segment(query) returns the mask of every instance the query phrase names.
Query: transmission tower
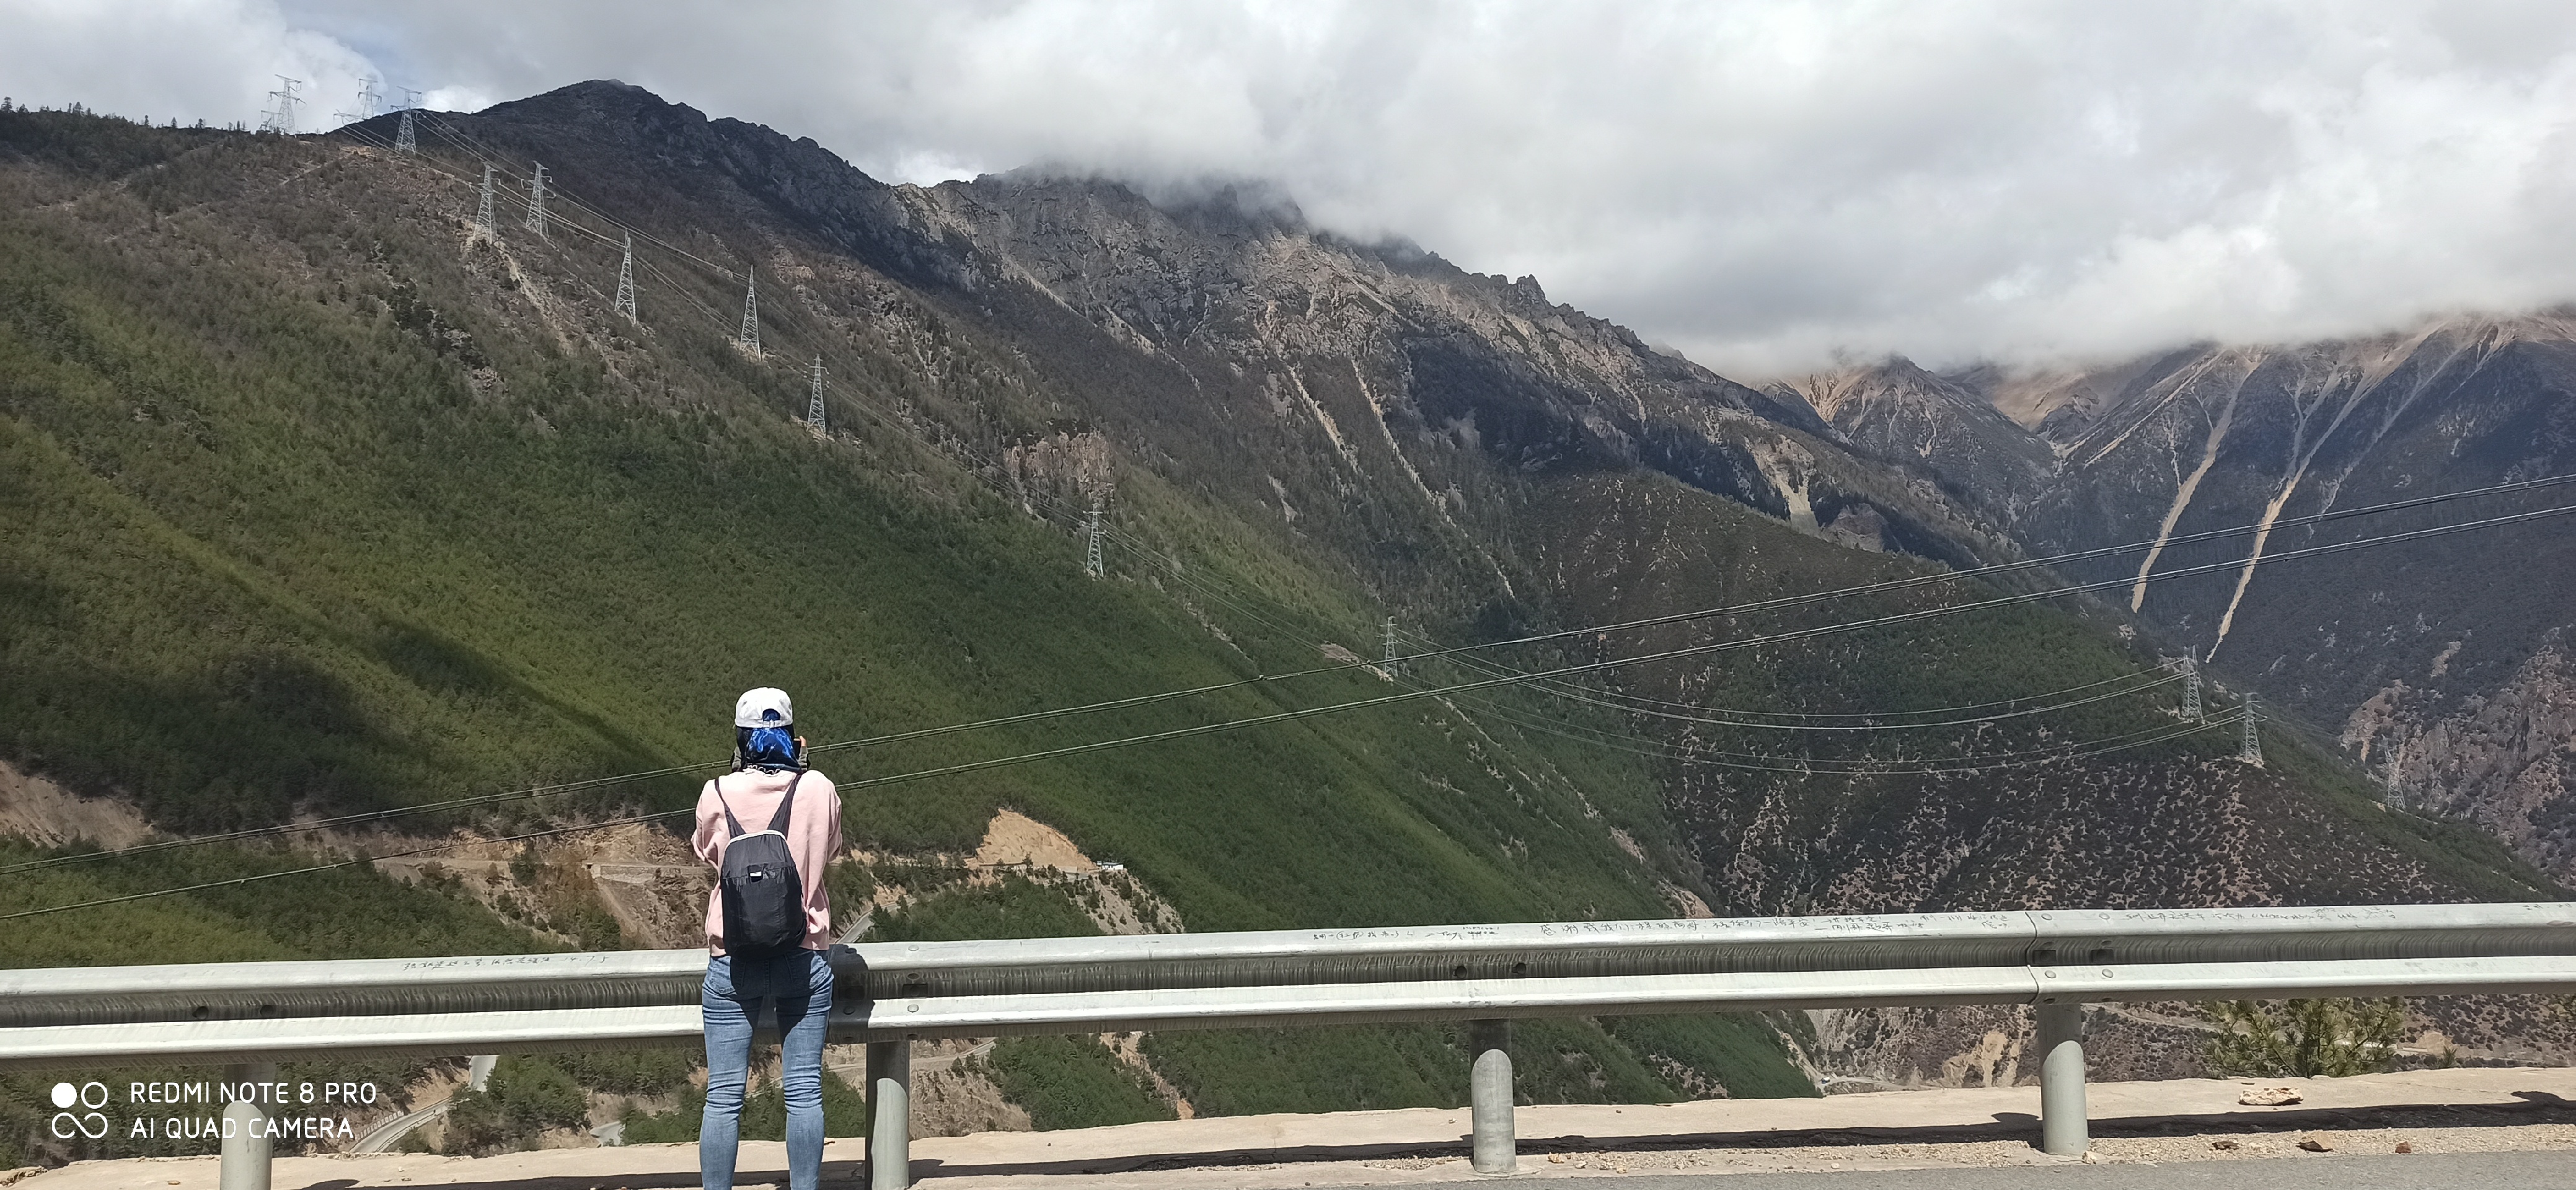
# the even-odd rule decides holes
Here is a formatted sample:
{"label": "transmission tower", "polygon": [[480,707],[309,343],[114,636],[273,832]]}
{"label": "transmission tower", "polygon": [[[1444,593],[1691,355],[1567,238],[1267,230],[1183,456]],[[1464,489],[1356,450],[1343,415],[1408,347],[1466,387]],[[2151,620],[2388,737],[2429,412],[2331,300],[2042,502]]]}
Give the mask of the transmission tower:
{"label": "transmission tower", "polygon": [[1383,666],[1390,675],[1395,671],[1398,654],[1398,646],[1396,632],[1396,618],[1390,615],[1385,619],[1383,635]]}
{"label": "transmission tower", "polygon": [[1090,577],[1099,578],[1104,574],[1102,555],[1102,522],[1103,508],[1102,499],[1096,492],[1092,498],[1086,526],[1087,548],[1085,571]]}
{"label": "transmission tower", "polygon": [[411,111],[407,109],[401,112],[395,146],[396,152],[416,156],[418,151],[414,119]]}
{"label": "transmission tower", "polygon": [[2193,722],[2200,722],[2204,720],[2201,677],[2197,664],[2195,645],[2178,663],[2185,681],[2183,700],[2183,718]]}
{"label": "transmission tower", "polygon": [[640,325],[636,303],[635,289],[632,274],[633,261],[631,232],[626,235],[615,297],[615,311],[627,318],[634,325]]}
{"label": "transmission tower", "polygon": [[808,428],[818,435],[828,434],[824,401],[824,374],[821,358],[818,354],[813,361],[811,381],[811,394],[807,418]]}
{"label": "transmission tower", "polygon": [[549,239],[544,205],[545,189],[545,170],[541,163],[534,163],[530,192],[530,208],[524,225],[536,232],[541,240]]}
{"label": "transmission tower", "polygon": [[755,355],[761,354],[756,293],[756,271],[749,273],[744,311],[738,341],[742,347]]}
{"label": "transmission tower", "polygon": [[302,101],[295,91],[303,82],[280,75],[281,88],[267,93],[275,106],[264,112],[259,131],[276,133],[280,135],[294,135],[296,131],[295,106]]}
{"label": "transmission tower", "polygon": [[495,184],[496,169],[491,165],[486,163],[481,184],[479,205],[475,223],[482,234],[497,238],[494,210]]}
{"label": "transmission tower", "polygon": [[2240,747],[2240,759],[2259,766],[2263,763],[2259,731],[2261,714],[2256,695],[2249,691],[2244,697],[2242,716],[2242,735]]}
{"label": "transmission tower", "polygon": [[376,114],[381,95],[376,90],[371,79],[362,83],[353,111],[334,113],[334,117],[345,123],[361,122],[371,118]]}

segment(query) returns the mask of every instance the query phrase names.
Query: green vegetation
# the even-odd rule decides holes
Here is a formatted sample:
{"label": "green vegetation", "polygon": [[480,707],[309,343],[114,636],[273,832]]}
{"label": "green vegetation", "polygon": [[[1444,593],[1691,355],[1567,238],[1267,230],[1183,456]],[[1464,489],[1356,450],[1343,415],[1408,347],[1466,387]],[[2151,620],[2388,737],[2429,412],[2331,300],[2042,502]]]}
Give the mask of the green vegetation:
{"label": "green vegetation", "polygon": [[841,859],[831,862],[825,871],[825,887],[838,919],[853,919],[870,903],[876,888],[876,881],[867,866],[853,860]]}
{"label": "green vegetation", "polygon": [[1122,1062],[1097,1039],[1089,1037],[1029,1037],[1001,1039],[981,1066],[1010,1101],[1025,1106],[1036,1129],[1081,1128],[1176,1118],[1173,1108],[1160,1097],[1144,1074]]}
{"label": "green vegetation", "polygon": [[1146,1058],[1202,1115],[1219,1115],[1380,1109],[1464,1104],[1467,1087],[1465,1058],[1448,1037],[1451,1031],[1434,1027],[1382,1025],[1289,1030],[1168,1031],[1148,1034],[1141,1045]]}
{"label": "green vegetation", "polygon": [[912,941],[1091,936],[1101,931],[1062,890],[1044,885],[1017,874],[1007,874],[990,888],[958,887],[932,895],[896,911],[880,914],[869,941]]}
{"label": "green vegetation", "polygon": [[636,1096],[674,1093],[678,1087],[689,1082],[693,1072],[703,1062],[703,1048],[693,1046],[686,1048],[583,1051],[554,1055],[549,1058],[585,1088],[609,1093]]}
{"label": "green vegetation", "polygon": [[2208,1043],[2208,1063],[2213,1077],[2342,1077],[2384,1071],[2395,1061],[2394,1044],[2402,1035],[2405,1013],[2399,1000],[2306,999],[2282,1002],[2276,1006],[2248,1000],[2222,1002],[2203,1009],[2223,1027]]}
{"label": "green vegetation", "polygon": [[[688,1143],[699,1139],[706,1096],[702,1087],[684,1081],[675,1088],[678,1103],[671,1111],[655,1113],[631,1105],[622,1118],[625,1143]],[[868,1134],[864,1094],[828,1067],[823,1071],[822,1092],[826,1136],[857,1137]],[[740,1139],[782,1141],[785,1135],[785,1109],[782,1086],[773,1079],[753,1085],[746,1097],[739,1126]]]}
{"label": "green vegetation", "polygon": [[446,1132],[444,1151],[452,1155],[482,1155],[522,1147],[547,1130],[572,1128],[584,1124],[587,1103],[581,1087],[560,1067],[541,1057],[504,1056],[497,1062],[483,1090],[463,1089],[455,1094],[445,1118]]}
{"label": "green vegetation", "polygon": [[[1781,1037],[1761,1018],[1738,1015],[1614,1017],[1601,1021],[1610,1036],[1645,1058],[1667,1082],[1693,1098],[1707,1097],[1713,1083],[1732,1098],[1778,1098],[1815,1096],[1821,1093],[1792,1065]],[[1804,1014],[1782,1014],[1804,1027]]]}
{"label": "green vegetation", "polygon": [[[1466,1045],[1462,1026],[1382,1026],[1325,1029],[1162,1032],[1144,1038],[1144,1055],[1204,1115],[1462,1106],[1466,1101]],[[1527,1103],[1592,1102],[1672,1102],[1723,1093],[1737,1097],[1800,1097],[1818,1093],[1794,1068],[1776,1034],[1757,1019],[1732,1014],[1604,1019],[1543,1019],[1515,1022],[1511,1040],[1516,1101]],[[1268,1071],[1266,1079],[1244,1080],[1237,1071]],[[1370,1071],[1370,1061],[1389,1063]]]}
{"label": "green vegetation", "polygon": [[[497,918],[478,905],[403,883],[368,866],[356,865],[15,922],[0,931],[0,966],[21,967],[189,963],[236,959],[359,958],[442,954],[510,954],[561,948]],[[12,874],[0,881],[0,913],[211,882],[241,880],[331,861],[307,852],[225,845],[181,849],[130,858],[112,858]],[[0,837],[0,868],[55,855]]]}

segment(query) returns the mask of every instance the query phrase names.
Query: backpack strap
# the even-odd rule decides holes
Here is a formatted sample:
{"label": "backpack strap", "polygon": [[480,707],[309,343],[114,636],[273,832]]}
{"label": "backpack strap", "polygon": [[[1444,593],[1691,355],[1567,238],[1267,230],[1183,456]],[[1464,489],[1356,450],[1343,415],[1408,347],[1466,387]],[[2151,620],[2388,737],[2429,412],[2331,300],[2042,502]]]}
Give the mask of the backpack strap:
{"label": "backpack strap", "polygon": [[768,828],[783,836],[787,833],[795,792],[806,772],[800,769],[790,784]]}
{"label": "backpack strap", "polygon": [[746,833],[730,808],[729,802],[725,800],[721,786],[721,777],[711,783],[716,793],[730,831],[729,838],[738,838]]}

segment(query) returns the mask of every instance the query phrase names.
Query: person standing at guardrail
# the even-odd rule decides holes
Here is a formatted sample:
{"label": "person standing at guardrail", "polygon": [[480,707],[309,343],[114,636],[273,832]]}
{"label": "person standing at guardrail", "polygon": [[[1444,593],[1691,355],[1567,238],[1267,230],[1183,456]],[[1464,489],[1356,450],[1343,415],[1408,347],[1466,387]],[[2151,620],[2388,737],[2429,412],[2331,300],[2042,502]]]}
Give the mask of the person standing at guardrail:
{"label": "person standing at guardrail", "polygon": [[834,980],[827,959],[832,925],[824,869],[841,848],[841,804],[831,780],[807,768],[804,741],[793,733],[793,707],[784,691],[762,687],[743,693],[735,707],[736,744],[733,771],[704,785],[696,810],[693,849],[719,873],[710,898],[706,925],[711,957],[701,997],[709,1074],[700,1137],[702,1186],[709,1190],[732,1190],[752,1035],[765,1007],[774,1006],[783,1038],[782,1070],[790,1190],[813,1190],[818,1184],[825,1138],[821,1096],[822,1056]]}

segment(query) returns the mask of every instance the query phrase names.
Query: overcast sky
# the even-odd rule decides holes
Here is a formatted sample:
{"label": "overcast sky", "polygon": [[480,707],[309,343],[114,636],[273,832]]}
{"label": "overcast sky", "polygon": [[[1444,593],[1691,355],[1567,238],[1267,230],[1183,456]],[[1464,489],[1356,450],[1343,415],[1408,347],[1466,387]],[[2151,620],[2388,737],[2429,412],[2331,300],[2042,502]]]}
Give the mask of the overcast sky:
{"label": "overcast sky", "polygon": [[1537,275],[1552,294],[1745,379],[1892,351],[1939,363],[2098,359],[2199,338],[2281,340],[2388,329],[2445,310],[2518,310],[2576,298],[2576,3],[1851,3],[1057,3],[893,3],[454,0],[398,5],[335,0],[0,0],[0,93],[136,116],[256,122],[275,72],[309,80],[308,128],[352,104],[361,77],[428,91],[430,107],[465,110],[591,77],[618,77],[703,109],[810,136],[887,180],[928,182],[1041,162],[1155,182],[1214,177],[1272,180],[1320,224],[1362,236],[1404,235],[1475,271]]}

